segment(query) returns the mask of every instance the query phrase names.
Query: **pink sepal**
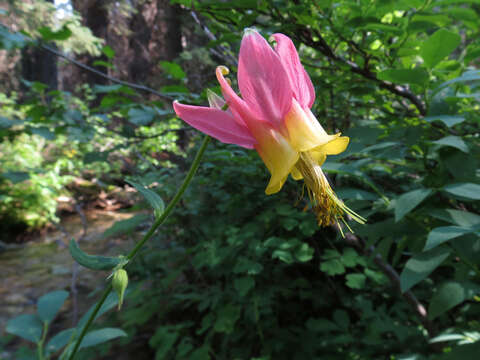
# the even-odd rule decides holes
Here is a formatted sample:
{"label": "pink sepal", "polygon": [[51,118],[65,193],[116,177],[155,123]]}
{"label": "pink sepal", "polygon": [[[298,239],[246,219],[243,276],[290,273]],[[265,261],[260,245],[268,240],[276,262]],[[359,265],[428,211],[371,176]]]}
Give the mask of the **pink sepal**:
{"label": "pink sepal", "polygon": [[241,43],[238,71],[238,81],[241,94],[249,109],[255,118],[262,119],[269,122],[276,128],[280,126],[285,115],[289,111],[293,95],[287,73],[281,62],[279,57],[263,37],[257,32],[250,29],[246,31]]}
{"label": "pink sepal", "polygon": [[247,128],[237,123],[232,115],[224,111],[213,108],[187,105],[181,104],[175,101],[173,104],[174,109],[178,117],[179,117],[190,125],[198,130],[215,138],[222,142],[239,145],[245,148],[252,149],[256,143],[254,139]]}
{"label": "pink sepal", "polygon": [[279,56],[288,76],[292,90],[297,101],[304,108],[311,108],[315,100],[315,91],[310,78],[300,61],[300,58],[294,45],[290,38],[280,33],[277,33],[271,36],[276,40],[275,51]]}

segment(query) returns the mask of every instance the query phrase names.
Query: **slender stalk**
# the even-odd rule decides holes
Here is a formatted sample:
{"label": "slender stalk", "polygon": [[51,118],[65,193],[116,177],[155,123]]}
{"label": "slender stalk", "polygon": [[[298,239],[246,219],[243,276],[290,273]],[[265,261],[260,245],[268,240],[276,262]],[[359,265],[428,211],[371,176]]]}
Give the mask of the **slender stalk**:
{"label": "slender stalk", "polygon": [[204,139],[200,148],[197,153],[189,170],[182,184],[178,190],[174,197],[167,206],[162,214],[158,218],[154,223],[150,229],[145,235],[141,241],[134,247],[126,257],[130,261],[138,252],[144,244],[154,233],[157,229],[167,218],[172,210],[176,205],[189,185],[197,170],[200,164],[201,159],[206,149],[210,139],[210,138],[207,134]]}
{"label": "slender stalk", "polygon": [[105,290],[100,300],[99,300],[92,313],[85,324],[76,342],[75,343],[74,347],[68,358],[68,360],[72,360],[77,352],[82,341],[89,327],[93,321],[94,321],[97,314],[104,303],[109,294],[112,289],[112,285],[110,282],[109,284]]}
{"label": "slender stalk", "polygon": [[[182,184],[173,198],[165,209],[165,210],[156,220],[149,230],[144,236],[129,253],[126,257],[130,262],[143,246],[153,235],[158,228],[167,218],[173,209],[179,201],[193,178],[200,164],[201,160],[209,142],[210,138],[209,136],[205,136],[201,146],[197,153],[189,170]],[[83,328],[68,359],[69,360],[73,360],[76,353],[89,327],[94,320],[101,307],[112,289],[111,282],[105,290],[103,294]]]}
{"label": "slender stalk", "polygon": [[43,348],[44,344],[48,331],[49,326],[48,322],[44,322],[43,325],[43,327],[42,336],[40,340],[37,344],[37,352],[38,360],[44,360]]}

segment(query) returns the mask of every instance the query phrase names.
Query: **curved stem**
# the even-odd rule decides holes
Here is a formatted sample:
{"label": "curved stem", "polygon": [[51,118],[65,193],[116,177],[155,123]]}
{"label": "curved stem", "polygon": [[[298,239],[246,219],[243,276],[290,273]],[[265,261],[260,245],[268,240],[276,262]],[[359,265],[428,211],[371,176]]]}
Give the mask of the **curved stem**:
{"label": "curved stem", "polygon": [[43,325],[43,327],[42,336],[40,340],[37,344],[37,354],[38,360],[42,360],[46,359],[44,357],[43,348],[47,334],[49,326],[48,322],[44,322]]}
{"label": "curved stem", "polygon": [[[126,257],[128,261],[132,260],[142,247],[153,235],[158,228],[167,218],[180,199],[192,180],[200,164],[203,155],[211,138],[209,136],[205,136],[201,146],[197,153],[189,170],[182,184],[173,198],[165,209],[165,210],[156,220],[149,230],[144,236],[128,254]],[[69,360],[73,360],[76,353],[89,327],[94,320],[98,312],[112,289],[111,282],[105,290],[103,294],[83,328],[68,359]]]}

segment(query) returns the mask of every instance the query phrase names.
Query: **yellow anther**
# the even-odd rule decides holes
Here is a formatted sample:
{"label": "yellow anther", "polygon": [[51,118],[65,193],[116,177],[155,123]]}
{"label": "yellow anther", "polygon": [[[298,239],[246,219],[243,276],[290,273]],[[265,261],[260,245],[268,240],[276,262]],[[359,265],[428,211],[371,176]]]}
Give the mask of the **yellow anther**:
{"label": "yellow anther", "polygon": [[217,71],[220,71],[222,75],[228,75],[229,73],[229,69],[225,66],[222,65],[217,67]]}
{"label": "yellow anther", "polygon": [[339,221],[346,223],[344,219],[345,214],[348,214],[352,219],[361,224],[366,223],[365,219],[348,208],[335,194],[329,184],[321,168],[308,152],[301,152],[299,161],[296,165],[298,169],[303,176],[313,208],[320,226],[328,226],[336,224],[340,227]]}

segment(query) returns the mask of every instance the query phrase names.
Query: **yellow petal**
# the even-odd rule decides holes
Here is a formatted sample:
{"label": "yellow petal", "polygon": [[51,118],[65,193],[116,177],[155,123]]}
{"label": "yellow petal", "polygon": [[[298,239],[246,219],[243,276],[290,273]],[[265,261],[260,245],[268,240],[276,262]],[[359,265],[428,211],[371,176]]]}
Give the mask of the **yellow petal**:
{"label": "yellow petal", "polygon": [[259,154],[271,174],[269,183],[265,191],[268,196],[279,191],[283,185],[292,169],[299,158],[299,154],[290,144],[285,137],[268,124],[262,121],[257,121],[254,126],[249,127],[257,142],[255,148]]}
{"label": "yellow petal", "polygon": [[325,144],[336,138],[336,136],[328,135],[316,119],[309,109],[303,109],[294,98],[293,100],[291,108],[285,117],[284,122],[289,141],[294,148],[299,152],[304,152],[315,148]]}
{"label": "yellow petal", "polygon": [[322,152],[327,155],[336,155],[341,153],[346,150],[347,147],[349,143],[349,137],[344,136],[340,136],[340,134],[336,134],[334,139],[314,150]]}
{"label": "yellow petal", "polygon": [[303,179],[303,176],[297,168],[296,166],[292,169],[291,174],[291,175],[293,179],[298,181],[299,180]]}
{"label": "yellow petal", "polygon": [[319,151],[313,150],[309,152],[312,157],[316,162],[320,167],[325,161],[326,159],[326,153],[322,151]]}

